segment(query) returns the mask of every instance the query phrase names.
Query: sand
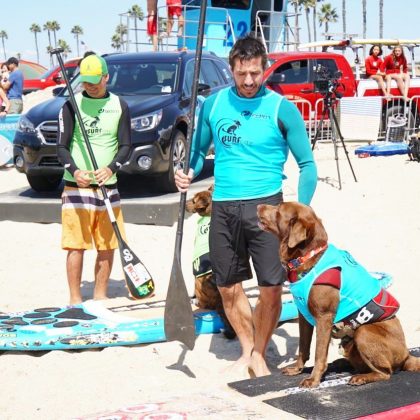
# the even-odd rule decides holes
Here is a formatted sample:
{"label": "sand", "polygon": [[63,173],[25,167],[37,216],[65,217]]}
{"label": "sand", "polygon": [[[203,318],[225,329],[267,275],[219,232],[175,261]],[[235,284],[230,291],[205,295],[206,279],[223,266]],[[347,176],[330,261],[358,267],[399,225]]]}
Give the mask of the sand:
{"label": "sand", "polygon": [[[178,342],[152,344],[130,347],[119,347],[88,351],[53,351],[45,353],[1,353],[0,358],[1,385],[0,402],[0,419],[67,419],[87,417],[91,414],[147,403],[159,403],[161,410],[182,413],[193,419],[248,419],[297,418],[274,409],[260,401],[243,396],[227,387],[227,381],[235,379],[223,371],[241,354],[238,340],[228,341],[219,334],[198,336],[194,351],[188,351]],[[333,145],[318,144],[315,154],[319,175],[318,187],[312,205],[325,224],[331,242],[349,251],[370,270],[387,272],[393,276],[394,282],[390,289],[401,304],[399,315],[409,347],[420,346],[420,327],[418,263],[420,259],[420,199],[419,164],[408,160],[407,156],[396,156],[359,159],[353,152],[355,144],[348,144],[349,154],[358,182],[354,182],[343,149],[339,148],[339,166],[342,178],[342,191],[338,189],[337,172]],[[1,221],[0,286],[0,311],[28,310],[36,307],[67,304],[68,296],[65,272],[65,253],[60,248],[60,225]],[[176,226],[166,227],[127,224],[126,229],[130,245],[141,258],[155,278],[159,295],[165,297],[172,263]],[[268,350],[269,368],[274,371],[296,354],[298,342],[298,327],[294,321],[276,330]],[[194,288],[191,267],[192,245],[196,219],[190,216],[185,223],[182,257],[183,272],[189,291]],[[12,169],[0,169],[0,193],[27,185],[25,176]],[[293,161],[286,166],[285,200],[296,200],[297,168]],[[92,251],[86,255],[82,294],[87,299],[91,297],[94,255]],[[126,296],[120,264],[117,260],[111,276],[110,296]],[[329,362],[338,357],[337,342],[330,345]],[[256,284],[251,281],[246,284],[251,287]]]}

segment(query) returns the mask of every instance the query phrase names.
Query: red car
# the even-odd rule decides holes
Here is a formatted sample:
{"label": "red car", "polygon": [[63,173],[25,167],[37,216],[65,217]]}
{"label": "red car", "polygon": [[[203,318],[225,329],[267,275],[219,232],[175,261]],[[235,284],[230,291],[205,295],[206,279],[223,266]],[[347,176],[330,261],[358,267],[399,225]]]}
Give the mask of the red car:
{"label": "red car", "polygon": [[[25,94],[52,86],[55,86],[60,84],[64,84],[64,80],[61,73],[60,66],[58,65],[48,70],[46,68],[35,63],[30,64],[38,66],[43,69],[43,72],[35,76],[29,75],[25,75],[25,63],[30,63],[20,60],[19,67],[24,74],[24,78],[23,93]],[[67,75],[70,79],[72,78],[80,60],[80,58],[77,58],[66,61],[64,64],[66,69]],[[31,70],[35,70],[34,66]]]}

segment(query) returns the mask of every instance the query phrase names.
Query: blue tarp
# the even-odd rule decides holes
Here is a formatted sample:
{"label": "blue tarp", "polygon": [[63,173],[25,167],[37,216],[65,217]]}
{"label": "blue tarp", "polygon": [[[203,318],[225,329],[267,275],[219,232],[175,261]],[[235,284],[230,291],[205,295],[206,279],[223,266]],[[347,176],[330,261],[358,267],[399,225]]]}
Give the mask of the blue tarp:
{"label": "blue tarp", "polygon": [[382,143],[377,143],[360,147],[354,150],[356,155],[377,156],[386,156],[400,154],[408,154],[408,144],[404,142],[380,142]]}

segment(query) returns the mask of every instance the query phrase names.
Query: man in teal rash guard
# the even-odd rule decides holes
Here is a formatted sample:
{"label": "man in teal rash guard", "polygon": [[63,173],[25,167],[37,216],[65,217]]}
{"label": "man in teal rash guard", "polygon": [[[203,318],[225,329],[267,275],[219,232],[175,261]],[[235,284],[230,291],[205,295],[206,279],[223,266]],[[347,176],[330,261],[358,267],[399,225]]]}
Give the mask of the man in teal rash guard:
{"label": "man in teal rash guard", "polygon": [[[300,169],[298,192],[298,201],[308,205],[315,191],[317,180],[317,172],[303,120],[296,106],[280,95],[262,86],[267,59],[265,48],[258,40],[249,35],[236,42],[229,55],[229,61],[236,86],[224,89],[211,96],[203,103],[192,145],[191,168],[187,176],[180,170],[176,172],[175,181],[179,191],[185,192],[193,179],[202,169],[207,152],[212,141],[215,149],[213,206],[210,230],[210,255],[213,273],[222,297],[225,311],[239,339],[243,353],[231,369],[241,371],[248,367],[257,377],[270,374],[265,359],[266,347],[277,324],[281,308],[282,284],[287,277],[278,257],[279,242],[276,237],[258,228],[256,206],[262,203],[276,205],[283,201],[282,192],[283,169],[290,149]],[[253,313],[241,283],[250,278],[249,257],[251,257],[257,277],[260,292],[258,301]]]}

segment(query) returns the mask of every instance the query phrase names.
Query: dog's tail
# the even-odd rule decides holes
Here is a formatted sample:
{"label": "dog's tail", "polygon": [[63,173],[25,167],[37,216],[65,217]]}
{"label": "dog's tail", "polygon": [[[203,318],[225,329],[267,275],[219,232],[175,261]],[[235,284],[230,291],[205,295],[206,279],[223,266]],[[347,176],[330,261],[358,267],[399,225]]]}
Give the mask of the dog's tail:
{"label": "dog's tail", "polygon": [[420,372],[420,358],[415,356],[409,355],[403,366],[402,370],[407,371],[415,371]]}

